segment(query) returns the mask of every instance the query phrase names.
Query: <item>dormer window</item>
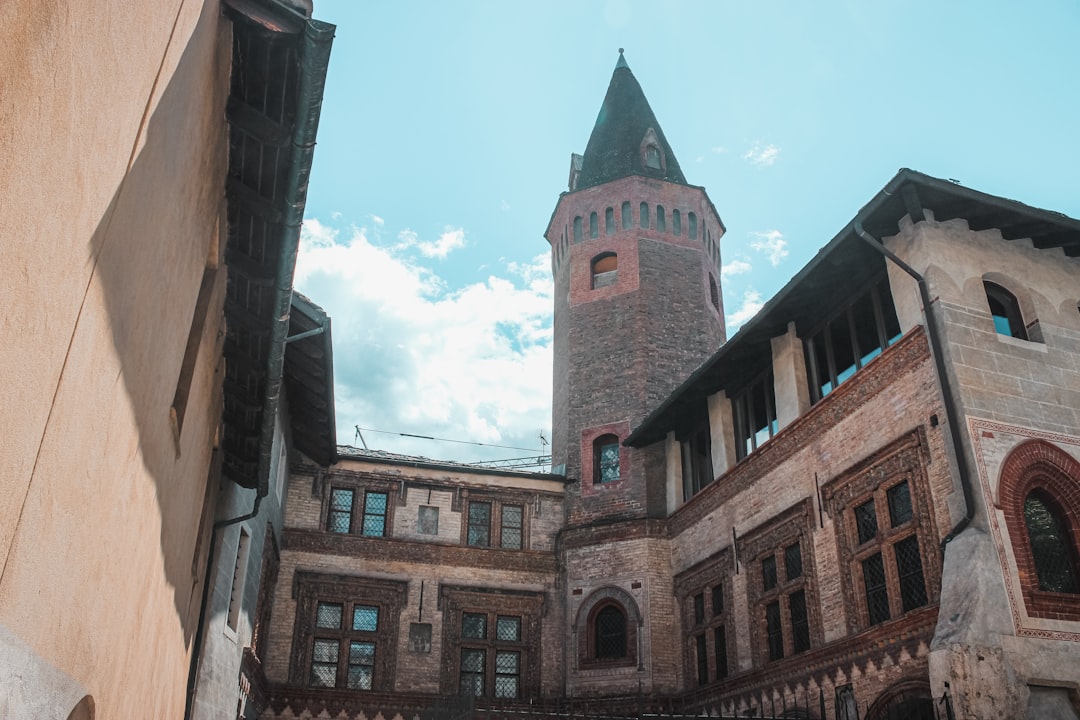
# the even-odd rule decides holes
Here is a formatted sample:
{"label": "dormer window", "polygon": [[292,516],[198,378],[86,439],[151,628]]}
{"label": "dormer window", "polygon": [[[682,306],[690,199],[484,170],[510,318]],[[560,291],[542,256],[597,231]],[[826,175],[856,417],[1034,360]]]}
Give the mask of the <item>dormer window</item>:
{"label": "dormer window", "polygon": [[645,163],[646,167],[654,169],[661,169],[660,154],[659,148],[655,145],[647,145],[645,153]]}

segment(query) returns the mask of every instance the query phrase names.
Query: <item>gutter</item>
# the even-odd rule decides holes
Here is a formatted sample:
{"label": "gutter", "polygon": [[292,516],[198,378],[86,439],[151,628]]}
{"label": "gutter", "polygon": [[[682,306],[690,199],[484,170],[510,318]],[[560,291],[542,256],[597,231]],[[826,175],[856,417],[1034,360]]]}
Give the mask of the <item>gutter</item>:
{"label": "gutter", "polygon": [[297,111],[292,137],[288,177],[284,200],[285,206],[273,301],[274,315],[271,331],[266,386],[264,397],[256,494],[251,511],[247,514],[215,522],[212,527],[197,630],[193,641],[186,696],[185,720],[191,720],[194,709],[198,675],[207,621],[209,591],[213,581],[216,540],[219,530],[255,517],[269,489],[269,471],[274,432],[283,384],[285,348],[288,332],[294,272],[313,156],[335,26],[321,21],[306,18],[298,49],[298,67]]}
{"label": "gutter", "polygon": [[[941,389],[945,413],[948,424],[965,505],[965,514],[941,541],[940,548],[943,556],[947,545],[969,525],[974,516],[975,506],[966,456],[963,448],[955,396],[947,371],[942,350],[943,346],[940,326],[932,311],[932,301],[925,278],[886,247],[881,240],[875,238],[863,228],[862,219],[869,211],[865,207],[853,221],[853,230],[861,239],[915,280],[919,289],[927,335],[930,344]],[[892,183],[883,190],[884,195],[891,195],[900,183]]]}

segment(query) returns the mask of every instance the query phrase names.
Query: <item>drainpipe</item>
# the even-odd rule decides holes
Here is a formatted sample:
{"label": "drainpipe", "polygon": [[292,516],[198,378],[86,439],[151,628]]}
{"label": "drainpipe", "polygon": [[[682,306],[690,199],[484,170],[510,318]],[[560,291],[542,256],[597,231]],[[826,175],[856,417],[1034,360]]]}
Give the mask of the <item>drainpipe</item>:
{"label": "drainpipe", "polygon": [[186,698],[185,720],[191,720],[196,695],[198,671],[203,650],[204,633],[218,530],[257,516],[262,499],[268,494],[270,460],[282,385],[284,361],[292,299],[292,284],[326,77],[335,25],[307,18],[299,43],[298,61],[299,69],[296,118],[292,137],[289,170],[284,200],[285,206],[273,302],[274,313],[272,322],[260,441],[256,494],[251,511],[247,514],[215,522],[212,529],[198,623],[193,643]]}
{"label": "drainpipe", "polygon": [[967,527],[974,517],[975,505],[966,456],[964,452],[954,393],[946,369],[943,352],[943,343],[940,326],[931,309],[932,301],[925,278],[891,251],[864,229],[861,214],[853,221],[854,232],[871,247],[893,263],[917,282],[921,300],[928,340],[931,347],[942,393],[945,413],[948,424],[965,505],[965,514],[942,540],[940,547],[943,555],[948,543]]}

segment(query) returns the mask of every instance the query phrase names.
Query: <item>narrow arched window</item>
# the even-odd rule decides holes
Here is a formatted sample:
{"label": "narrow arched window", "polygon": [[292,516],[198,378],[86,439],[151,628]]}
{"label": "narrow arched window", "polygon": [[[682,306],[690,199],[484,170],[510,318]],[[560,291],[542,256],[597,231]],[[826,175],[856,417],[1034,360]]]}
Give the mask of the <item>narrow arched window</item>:
{"label": "narrow arched window", "polygon": [[640,227],[646,229],[650,227],[649,210],[648,203],[642,202],[639,207],[639,221]]}
{"label": "narrow arched window", "polygon": [[618,262],[617,255],[611,252],[607,252],[594,257],[591,263],[592,288],[595,289],[615,284],[617,280]]}
{"label": "narrow arched window", "polygon": [[596,659],[613,659],[627,657],[627,623],[625,615],[617,605],[607,605],[596,614],[594,625],[594,643]]}
{"label": "narrow arched window", "polygon": [[645,155],[645,161],[646,167],[654,169],[661,169],[660,149],[655,145],[650,145],[646,146]]}
{"label": "narrow arched window", "polygon": [[662,232],[666,232],[666,217],[664,208],[662,205],[658,205],[656,209],[656,230]]}
{"label": "narrow arched window", "polygon": [[590,238],[594,239],[598,237],[598,217],[596,212],[590,213],[589,228]]}
{"label": "narrow arched window", "polygon": [[612,434],[606,434],[596,438],[593,444],[594,466],[594,484],[600,484],[618,481],[620,477],[620,462],[619,441],[618,437]]}
{"label": "narrow arched window", "polygon": [[575,244],[582,242],[582,220],[581,216],[576,216],[573,221],[573,241]]}
{"label": "narrow arched window", "polygon": [[610,207],[605,210],[605,234],[613,234],[615,231],[615,221],[613,208]]}
{"label": "narrow arched window", "polygon": [[628,200],[621,205],[621,219],[622,229],[630,229],[632,226],[631,209],[631,205]]}
{"label": "narrow arched window", "polygon": [[998,334],[1026,340],[1028,339],[1026,330],[1020,310],[1019,303],[1014,295],[1000,285],[986,281],[984,286],[995,329]]}
{"label": "narrow arched window", "polygon": [[710,273],[709,278],[710,299],[714,307],[718,310],[720,306],[719,301],[719,294],[717,284],[714,277]]}
{"label": "narrow arched window", "polygon": [[1063,593],[1080,593],[1077,570],[1067,523],[1063,519],[1063,513],[1048,493],[1036,490],[1028,494],[1024,502],[1024,518],[1040,590]]}
{"label": "narrow arched window", "polygon": [[682,232],[681,212],[677,209],[672,210],[672,215],[673,233],[677,236],[681,236]]}
{"label": "narrow arched window", "polygon": [[694,212],[690,212],[688,215],[688,222],[689,226],[688,230],[689,238],[693,240],[697,240],[698,234],[697,218]]}

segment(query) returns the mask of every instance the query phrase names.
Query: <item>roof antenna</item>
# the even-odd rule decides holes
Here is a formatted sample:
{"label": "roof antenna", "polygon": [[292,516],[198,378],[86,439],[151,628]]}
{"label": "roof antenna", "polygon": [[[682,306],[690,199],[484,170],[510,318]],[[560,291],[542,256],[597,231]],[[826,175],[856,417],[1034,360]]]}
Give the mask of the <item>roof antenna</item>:
{"label": "roof antenna", "polygon": [[359,438],[365,450],[369,450],[366,441],[363,436],[359,425],[357,425],[355,431],[354,442],[355,438]]}

